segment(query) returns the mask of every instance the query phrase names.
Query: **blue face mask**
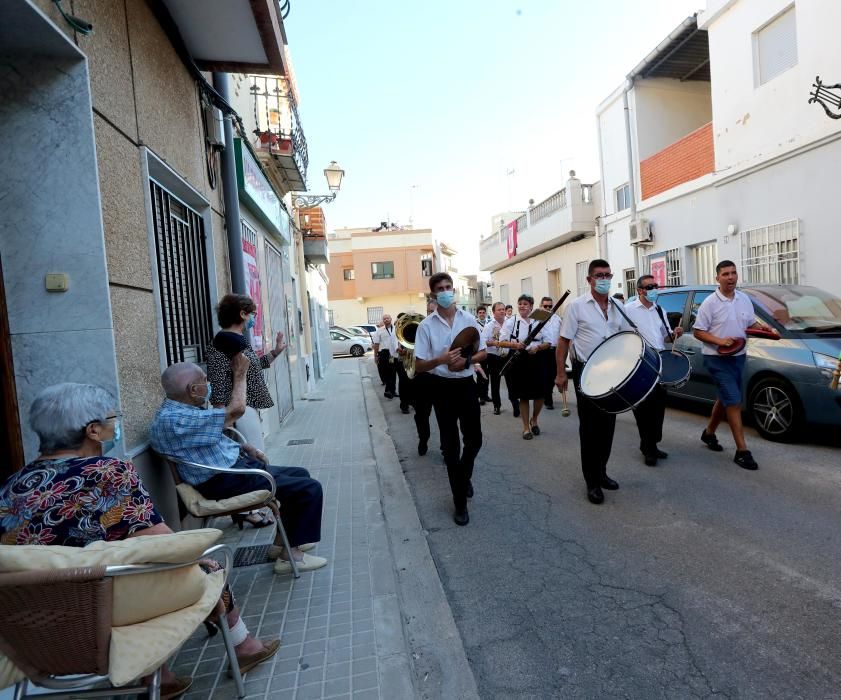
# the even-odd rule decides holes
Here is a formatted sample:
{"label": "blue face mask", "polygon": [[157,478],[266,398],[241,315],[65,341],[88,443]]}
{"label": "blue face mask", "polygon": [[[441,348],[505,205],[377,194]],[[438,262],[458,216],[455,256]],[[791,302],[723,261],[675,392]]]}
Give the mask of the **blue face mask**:
{"label": "blue face mask", "polygon": [[446,291],[442,291],[437,294],[437,301],[439,306],[445,309],[449,308],[453,304],[455,297],[455,293],[451,289]]}
{"label": "blue face mask", "polygon": [[111,451],[121,439],[121,420],[116,419],[114,427],[114,434],[112,439],[102,441],[101,445],[102,453],[103,455]]}
{"label": "blue face mask", "polygon": [[248,318],[246,322],[245,327],[247,330],[251,330],[255,325],[256,321],[256,316],[253,314],[248,317]]}
{"label": "blue face mask", "polygon": [[204,409],[209,407],[212,394],[212,386],[209,381],[206,386],[207,386],[207,390],[206,395],[202,398],[204,398]]}
{"label": "blue face mask", "polygon": [[610,291],[611,285],[611,280],[607,279],[597,279],[595,286],[595,291],[600,294],[605,295]]}
{"label": "blue face mask", "polygon": [[657,299],[659,294],[658,290],[649,290],[646,294],[646,297],[650,303],[655,303]]}

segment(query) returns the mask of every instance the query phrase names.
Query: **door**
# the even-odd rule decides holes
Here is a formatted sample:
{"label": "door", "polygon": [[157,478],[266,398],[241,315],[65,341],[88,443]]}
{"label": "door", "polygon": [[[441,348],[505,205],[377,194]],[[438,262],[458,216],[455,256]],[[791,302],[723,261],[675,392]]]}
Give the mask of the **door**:
{"label": "door", "polygon": [[696,290],[693,294],[690,305],[688,317],[684,321],[685,334],[678,342],[677,347],[690,355],[692,371],[689,383],[679,391],[693,397],[714,402],[717,396],[717,389],[711,377],[707,372],[703,363],[702,343],[696,339],[692,333],[698,310],[703,300],[711,294],[712,290]]}
{"label": "door", "polygon": [[[292,389],[290,365],[290,356],[293,346],[284,287],[284,268],[285,262],[280,251],[267,242],[265,247],[266,253],[266,264],[268,281],[269,313],[270,325],[273,331],[279,331],[283,332],[288,349],[273,362],[277,399],[278,418],[280,423],[294,408]],[[269,339],[271,345],[274,339]]]}
{"label": "door", "polygon": [[9,329],[2,270],[2,260],[0,260],[0,354],[0,369],[3,379],[0,383],[0,454],[3,458],[0,462],[0,483],[4,482],[12,473],[22,468],[25,463],[22,442],[13,367],[11,342]]}

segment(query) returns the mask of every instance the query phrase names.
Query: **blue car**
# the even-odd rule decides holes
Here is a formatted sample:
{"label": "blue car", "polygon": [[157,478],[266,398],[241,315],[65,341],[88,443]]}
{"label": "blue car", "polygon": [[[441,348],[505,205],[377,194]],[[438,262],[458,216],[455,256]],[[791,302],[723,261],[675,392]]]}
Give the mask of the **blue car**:
{"label": "blue car", "polygon": [[[841,300],[817,287],[798,285],[758,285],[739,288],[752,299],[757,320],[772,330],[748,329],[748,354],[744,379],[745,412],[763,437],[776,441],[794,440],[806,426],[841,426],[841,390],[832,390],[829,385],[841,353]],[[657,302],[666,313],[671,325],[684,327],[684,334],[674,346],[689,355],[692,371],[689,381],[682,387],[668,390],[670,395],[712,405],[716,397],[716,387],[703,365],[701,343],[692,336],[692,329],[700,303],[715,290],[714,285],[669,287],[661,290]]]}

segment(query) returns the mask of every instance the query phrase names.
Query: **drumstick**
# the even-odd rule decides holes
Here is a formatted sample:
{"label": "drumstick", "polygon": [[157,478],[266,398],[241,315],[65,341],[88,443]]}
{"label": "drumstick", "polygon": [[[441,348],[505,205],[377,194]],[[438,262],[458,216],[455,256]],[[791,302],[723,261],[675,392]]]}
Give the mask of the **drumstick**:
{"label": "drumstick", "polygon": [[[680,353],[675,347],[676,338],[673,332],[670,332],[672,347],[671,352],[675,355],[679,355]],[[676,327],[682,326],[682,314],[679,320],[677,325],[676,323]]]}
{"label": "drumstick", "polygon": [[562,415],[564,417],[569,417],[571,413],[568,406],[567,397],[567,390],[563,388],[562,395],[563,404]]}

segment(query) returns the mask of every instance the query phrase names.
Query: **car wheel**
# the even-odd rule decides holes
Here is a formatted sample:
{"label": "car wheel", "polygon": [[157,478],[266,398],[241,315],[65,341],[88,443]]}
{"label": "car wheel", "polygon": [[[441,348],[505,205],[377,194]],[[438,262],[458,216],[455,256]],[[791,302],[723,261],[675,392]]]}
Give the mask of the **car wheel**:
{"label": "car wheel", "polygon": [[757,383],[751,392],[748,406],[750,415],[758,431],[765,439],[782,442],[794,439],[799,431],[801,411],[799,397],[793,387],[786,381],[776,378],[766,378]]}
{"label": "car wheel", "polygon": [[361,345],[355,344],[350,349],[350,354],[354,357],[360,357],[364,355],[364,349]]}

